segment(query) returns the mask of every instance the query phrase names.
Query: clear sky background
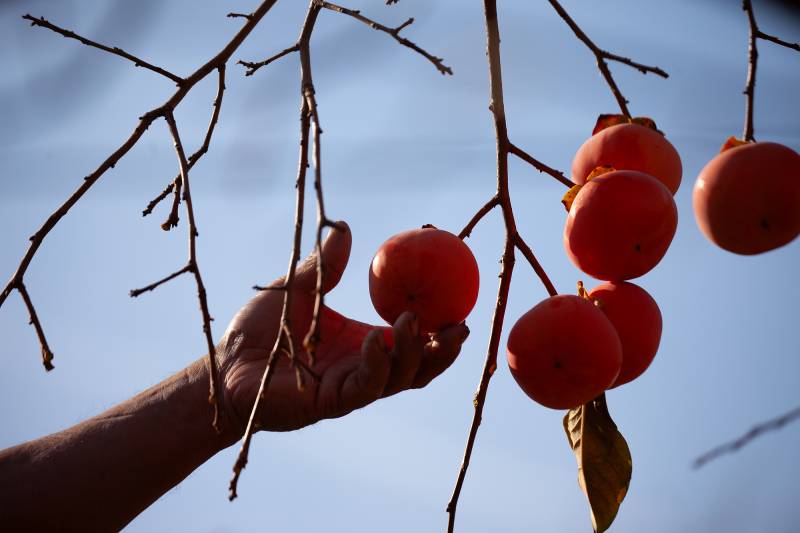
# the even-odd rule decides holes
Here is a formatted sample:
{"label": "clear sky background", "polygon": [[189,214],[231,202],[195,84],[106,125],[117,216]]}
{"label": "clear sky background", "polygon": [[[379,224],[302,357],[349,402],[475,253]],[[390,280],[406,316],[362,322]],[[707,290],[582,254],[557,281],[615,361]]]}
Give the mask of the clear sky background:
{"label": "clear sky background", "polygon": [[[653,117],[684,158],[684,180],[676,197],[681,221],[670,251],[654,271],[636,281],[658,301],[665,321],[660,351],[646,375],[608,395],[609,407],[633,454],[631,486],[612,532],[792,532],[797,531],[800,423],[788,427],[695,472],[689,464],[699,453],[799,404],[800,340],[798,329],[800,242],[754,257],[736,256],[711,247],[692,220],[691,191],[695,176],[728,135],[742,133],[747,42],[747,21],[738,1],[569,1],[563,4],[599,46],[669,71],[668,81],[611,64],[633,113]],[[488,104],[482,2],[404,0],[395,7],[364,0],[347,4],[391,26],[416,16],[406,35],[453,67],[455,77],[442,77],[427,61],[366,26],[334,13],[322,12],[311,45],[323,129],[323,169],[328,213],[349,222],[355,238],[349,269],[327,303],[349,316],[380,324],[367,293],[367,267],[378,245],[394,233],[428,223],[457,232],[495,189],[494,134]],[[156,383],[206,353],[193,282],[188,276],[132,301],[127,293],[181,267],[186,260],[185,225],[167,234],[158,228],[169,206],[144,219],[140,212],[178,170],[164,121],[158,121],[121,163],[101,180],[47,238],[25,277],[56,356],[54,373],[43,372],[35,333],[16,292],[0,310],[0,446],[5,447],[68,427]],[[219,454],[130,524],[126,531],[422,532],[445,530],[446,510],[473,412],[471,403],[484,360],[502,250],[503,227],[496,212],[483,221],[468,242],[479,261],[482,283],[479,300],[468,320],[472,333],[455,365],[424,390],[403,393],[340,419],[286,434],[257,434],[235,503],[225,497],[237,446]],[[29,235],[133,129],[140,114],[162,103],[175,89],[170,82],[124,61],[28,25],[20,18],[26,11],[185,75],[221,49],[242,23],[224,14],[252,9],[257,2],[1,1],[0,10],[0,278],[10,277],[27,247]],[[210,153],[194,168],[192,186],[200,233],[198,252],[218,340],[228,321],[252,294],[250,287],[283,274],[290,250],[298,137],[299,81],[297,57],[289,57],[248,78],[231,63],[222,113]],[[588,505],[576,482],[576,466],[561,425],[562,413],[537,406],[515,385],[501,354],[458,511],[457,532],[589,532]],[[589,53],[545,2],[500,2],[500,21],[507,114],[511,141],[550,165],[568,172],[574,152],[591,132],[597,115],[618,110]],[[512,158],[510,178],[518,226],[561,292],[572,293],[581,274],[568,260],[562,247],[563,186]],[[800,148],[800,54],[762,41],[756,100],[756,137]],[[261,60],[295,42],[307,3],[280,1],[233,58]],[[216,84],[209,76],[178,109],[177,117],[190,152],[202,141]],[[547,294],[523,259],[515,272],[505,329]],[[783,5],[755,0],[761,29],[791,41],[800,41],[800,17]],[[312,224],[308,224],[303,252],[310,250]],[[306,220],[314,221],[314,204],[309,200]]]}

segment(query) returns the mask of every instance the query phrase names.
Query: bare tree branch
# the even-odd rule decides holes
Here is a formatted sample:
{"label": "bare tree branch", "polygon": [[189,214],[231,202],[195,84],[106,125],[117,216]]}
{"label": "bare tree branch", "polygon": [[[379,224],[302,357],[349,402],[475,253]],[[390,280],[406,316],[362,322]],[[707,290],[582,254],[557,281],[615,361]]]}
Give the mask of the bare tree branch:
{"label": "bare tree branch", "polygon": [[459,238],[463,240],[471,235],[472,231],[486,214],[487,214],[493,209],[500,204],[500,200],[498,196],[494,196],[482,207],[479,209],[465,227],[461,231],[458,235]]}
{"label": "bare tree branch", "polygon": [[[518,234],[510,197],[508,182],[508,157],[514,147],[509,140],[505,113],[500,52],[500,35],[498,23],[496,0],[484,0],[484,7],[486,23],[487,53],[490,83],[490,107],[494,120],[496,140],[497,174],[497,201],[502,211],[505,227],[505,243],[501,262],[500,281],[492,322],[489,345],[479,384],[473,402],[474,412],[461,464],[451,498],[446,509],[448,516],[448,533],[453,533],[458,502],[465,479],[480,424],[490,381],[497,367],[497,358],[515,260],[515,248],[522,249],[550,293],[554,294],[555,290],[533,254]],[[493,208],[490,201],[482,207],[462,232],[463,236],[468,234],[482,217]]]}
{"label": "bare tree branch", "polygon": [[746,85],[745,89],[743,93],[746,99],[745,108],[745,121],[743,135],[745,141],[754,141],[754,100],[756,77],[758,55],[757,44],[757,38],[758,30],[751,2],[750,0],[743,0],[743,8],[746,12],[748,17],[750,30],[749,35],[748,58],[748,67]]}
{"label": "bare tree branch", "polygon": [[50,349],[45,336],[44,332],[24,283],[20,282],[17,287],[29,313],[29,324],[33,325],[35,329],[40,342],[42,355],[42,360],[45,370],[50,372],[54,367],[52,363],[54,355]]}
{"label": "bare tree branch", "polygon": [[618,62],[624,64],[642,72],[643,74],[652,73],[667,79],[668,74],[663,70],[658,67],[650,66],[635,62],[628,58],[611,53],[597,47],[594,43],[575,22],[557,0],[548,0],[551,5],[572,30],[579,39],[592,51],[596,58],[599,70],[605,79],[611,90],[623,114],[629,119],[632,118],[627,106],[628,100],[625,99],[612,76],[607,64],[606,59]]}
{"label": "bare tree branch", "polygon": [[[122,159],[139,140],[155,119],[162,116],[171,117],[173,111],[195,85],[216,68],[220,74],[220,89],[212,122],[207,135],[208,140],[218,117],[219,105],[224,84],[224,66],[233,54],[275,3],[277,0],[264,0],[243,26],[218,53],[185,79],[167,75],[170,79],[177,78],[179,85],[174,94],[163,104],[143,114],[127,140],[120,146],[89,175],[84,178],[80,185],[66,201],[50,215],[37,232],[30,238],[31,244],[19,264],[15,273],[0,294],[0,308],[14,289],[19,290],[30,312],[39,337],[46,369],[51,369],[52,352],[47,344],[39,321],[33,319],[36,315],[24,284],[24,276],[33,258],[46,237],[61,219],[106,172]],[[25,17],[34,24],[48,28],[86,44],[132,60],[145,66],[140,60],[117,49],[111,49],[78,36],[71,32],[57,28],[42,19],[35,19],[29,15]],[[195,261],[190,261],[198,286],[198,295],[203,313],[207,340],[210,339],[210,317],[205,299],[205,290]],[[211,365],[211,390],[215,391],[216,361],[213,357],[213,343],[209,342],[209,354]],[[183,155],[181,163],[181,176],[186,196],[188,196],[188,165]],[[187,207],[192,235],[190,247],[196,234],[191,206],[187,200]],[[217,428],[218,404],[214,404],[214,423]],[[195,256],[192,249],[190,257]]]}
{"label": "bare tree branch", "polygon": [[790,411],[780,416],[757,425],[753,427],[743,435],[733,440],[716,447],[696,459],[693,463],[693,468],[698,469],[702,467],[706,464],[724,455],[734,453],[755,439],[762,436],[767,433],[777,430],[796,420],[800,419],[800,407],[796,407]]}
{"label": "bare tree branch", "polygon": [[742,7],[748,17],[749,27],[748,66],[746,85],[743,93],[746,97],[745,110],[745,119],[743,137],[744,141],[755,141],[754,132],[754,101],[758,56],[757,41],[759,38],[800,52],[800,43],[791,43],[765,33],[760,30],[757,23],[751,0],[743,0]]}
{"label": "bare tree branch", "polygon": [[376,30],[386,33],[395,39],[398,43],[415,51],[430,61],[437,69],[442,74],[453,74],[452,69],[443,63],[443,59],[432,55],[409,40],[400,36],[400,31],[413,23],[414,19],[410,18],[396,28],[390,28],[362,15],[359,10],[353,10],[325,1],[318,0],[318,4],[323,8],[347,15],[371,27]]}
{"label": "bare tree branch", "polygon": [[535,256],[532,250],[518,233],[515,233],[512,238],[514,245],[523,255],[527,260],[545,287],[549,295],[553,296],[557,295],[557,291],[543,268]]}
{"label": "bare tree branch", "polygon": [[199,234],[194,213],[189,178],[189,167],[173,113],[170,111],[164,114],[174,143],[180,166],[181,180],[183,184],[183,197],[186,208],[188,221],[189,254],[188,267],[193,274],[196,282],[203,323],[203,329],[207,344],[208,351],[209,373],[209,403],[213,406],[214,412],[212,425],[219,432],[219,416],[221,404],[221,395],[218,389],[219,375],[216,353],[211,331],[211,318],[208,306],[206,292],[202,279],[197,259],[196,248],[196,239]]}
{"label": "bare tree branch", "polygon": [[163,278],[144,287],[137,289],[131,290],[129,294],[132,297],[137,297],[146,292],[152,291],[161,285],[170,281],[183,274],[191,271],[191,265],[187,265],[179,270],[168,275]]}
{"label": "bare tree branch", "polygon": [[252,14],[248,14],[233,12],[231,12],[226,15],[228,19],[229,18],[244,18],[248,20],[252,19]]}
{"label": "bare tree branch", "polygon": [[181,181],[180,180],[179,176],[168,184],[165,188],[159,195],[149,202],[146,208],[142,212],[142,216],[147,216],[152,213],[153,209],[172,192],[177,182]]}
{"label": "bare tree branch", "polygon": [[31,25],[45,28],[57,33],[67,38],[75,39],[85,45],[96,48],[117,56],[122,57],[134,63],[134,66],[144,68],[168,78],[174,82],[180,87],[186,80],[160,67],[156,66],[126,52],[118,47],[109,47],[83,37],[77,34],[72,31],[61,28],[49,22],[42,17],[37,18],[27,14],[21,18],[31,21]]}
{"label": "bare tree branch", "polygon": [[786,41],[780,39],[774,36],[770,35],[758,30],[757,35],[760,39],[766,40],[778,45],[789,48],[796,51],[800,51],[800,43],[793,43]]}
{"label": "bare tree branch", "polygon": [[[290,319],[295,272],[300,256],[304,218],[305,190],[307,170],[309,166],[309,140],[312,117],[304,83],[310,80],[310,62],[301,76],[300,143],[300,150],[296,184],[295,226],[293,244],[289,265],[281,288],[285,292],[279,328],[274,345],[267,359],[267,363],[259,385],[259,390],[251,410],[240,450],[233,467],[233,475],[229,485],[229,500],[234,500],[237,496],[238,481],[247,463],[253,434],[258,428],[257,417],[273,374],[277,358],[282,351],[287,351],[293,364],[298,365],[299,358],[295,356]],[[316,0],[311,0],[298,43],[298,48],[305,60],[309,61],[310,38],[320,10]],[[302,385],[300,372],[298,375],[298,386]]]}
{"label": "bare tree branch", "polygon": [[245,75],[249,76],[253,75],[256,71],[289,54],[299,50],[299,45],[295,44],[260,62],[250,62],[241,60],[237,62],[247,68]]}
{"label": "bare tree branch", "polygon": [[540,162],[512,143],[510,146],[510,153],[528,163],[540,172],[547,173],[561,183],[570,188],[575,185],[573,182],[564,176],[563,172],[554,169]]}
{"label": "bare tree branch", "polygon": [[[226,65],[224,64],[217,67],[218,75],[218,85],[217,92],[213,106],[213,110],[203,143],[188,159],[189,169],[193,168],[194,164],[198,161],[208,152],[213,133],[219,118],[225,87],[225,77]],[[149,215],[155,206],[174,190],[173,203],[170,214],[164,223],[160,227],[166,231],[178,225],[178,212],[181,196],[181,178],[178,174],[169,185],[155,199],[151,201],[143,212],[143,216]]]}

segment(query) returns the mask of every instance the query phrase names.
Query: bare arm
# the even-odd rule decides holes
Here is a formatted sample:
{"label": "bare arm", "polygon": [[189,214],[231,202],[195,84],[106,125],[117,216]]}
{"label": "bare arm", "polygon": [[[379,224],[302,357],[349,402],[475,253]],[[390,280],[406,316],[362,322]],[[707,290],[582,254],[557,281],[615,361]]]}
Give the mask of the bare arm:
{"label": "bare arm", "polygon": [[204,360],[198,360],[179,373],[99,415],[68,429],[0,452],[0,477],[3,489],[0,519],[4,528],[15,531],[51,530],[112,531],[121,529],[136,516],[216,453],[238,440],[229,424],[224,424],[222,434],[218,436],[210,424],[211,410],[208,403],[208,377]]}
{"label": "bare arm", "polygon": [[[223,403],[220,435],[211,427],[212,410],[208,402],[208,373],[205,358],[140,394],[74,427],[0,452],[0,529],[12,531],[117,531],[219,451],[236,442],[244,432],[244,426],[254,402],[269,350],[275,339],[284,295],[278,291],[263,291],[246,304],[233,319],[218,348]],[[432,337],[419,334],[415,316],[407,312],[400,316],[392,328],[393,347],[387,349],[381,329],[350,319],[324,306],[321,315],[321,336],[314,370],[318,379],[309,381],[303,392],[297,389],[294,370],[284,359],[278,364],[258,419],[260,429],[271,431],[291,431],[322,420],[343,416],[376,400],[412,388],[422,388],[452,364],[469,332],[464,323],[447,328]],[[313,305],[316,276],[313,256],[298,268],[294,286],[295,307],[291,321],[298,331],[308,331]],[[347,265],[351,242],[350,230],[342,223],[343,230],[333,230],[322,250],[331,274],[324,289],[332,290]]]}

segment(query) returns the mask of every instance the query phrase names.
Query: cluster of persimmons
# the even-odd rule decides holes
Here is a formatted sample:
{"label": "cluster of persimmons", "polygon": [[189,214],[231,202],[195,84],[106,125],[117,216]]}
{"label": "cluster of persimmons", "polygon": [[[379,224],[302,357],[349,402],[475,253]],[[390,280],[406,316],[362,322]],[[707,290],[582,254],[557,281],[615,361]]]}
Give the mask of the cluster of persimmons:
{"label": "cluster of persimmons", "polygon": [[566,252],[573,264],[587,275],[606,282],[587,292],[579,282],[579,295],[557,295],[540,302],[517,321],[508,336],[507,355],[510,369],[521,388],[535,401],[553,409],[571,409],[587,403],[608,389],[629,382],[644,372],[654,358],[659,345],[662,327],[661,313],[654,299],[643,289],[627,280],[640,277],[655,267],[665,255],[677,228],[677,210],[673,197],[681,182],[682,166],[678,152],[649,119],[628,120],[620,115],[601,115],[592,136],[577,150],[572,167],[574,186],[563,198],[568,212],[563,237]]}
{"label": "cluster of persimmons", "polygon": [[[681,184],[682,166],[679,154],[650,118],[628,119],[622,115],[600,115],[591,137],[578,149],[572,164],[573,186],[562,199],[568,212],[562,240],[571,262],[585,274],[605,282],[588,292],[579,281],[577,295],[556,295],[545,299],[520,317],[511,330],[506,344],[509,367],[520,388],[539,404],[556,409],[573,409],[594,399],[606,390],[632,381],[646,370],[658,351],[662,330],[662,317],[657,303],[644,289],[629,281],[648,273],[662,260],[676,232],[678,213],[673,196]],[[694,191],[694,210],[699,227],[709,240],[726,250],[742,254],[754,254],[782,246],[800,234],[800,154],[777,143],[742,142],[732,138],[698,176]],[[465,319],[476,302],[479,285],[478,266],[469,248],[457,236],[431,226],[395,234],[380,247],[370,267],[370,294],[377,312],[391,324],[407,309],[417,314],[420,333],[432,333]],[[388,328],[384,337],[388,346],[393,342]]]}

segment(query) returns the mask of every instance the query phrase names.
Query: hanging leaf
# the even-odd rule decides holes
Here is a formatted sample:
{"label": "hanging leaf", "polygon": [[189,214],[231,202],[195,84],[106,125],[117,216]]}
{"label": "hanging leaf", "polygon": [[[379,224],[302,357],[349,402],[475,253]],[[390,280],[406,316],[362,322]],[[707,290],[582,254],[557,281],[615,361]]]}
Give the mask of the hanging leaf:
{"label": "hanging leaf", "polygon": [[605,531],[610,527],[627,492],[632,472],[632,461],[628,446],[609,414],[604,394],[585,405],[568,411],[563,421],[569,444],[576,456],[578,467],[578,479],[580,487],[588,497],[594,531],[598,533]]}

